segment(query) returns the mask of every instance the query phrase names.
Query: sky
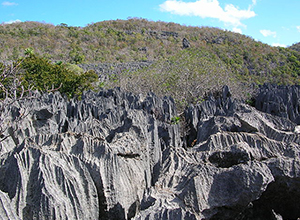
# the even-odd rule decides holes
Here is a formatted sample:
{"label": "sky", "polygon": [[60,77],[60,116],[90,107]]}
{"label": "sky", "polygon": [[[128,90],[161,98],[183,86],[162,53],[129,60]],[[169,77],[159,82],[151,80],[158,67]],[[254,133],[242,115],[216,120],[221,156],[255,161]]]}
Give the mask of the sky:
{"label": "sky", "polygon": [[6,1],[0,0],[0,24],[8,24],[13,22],[36,21],[48,23],[56,25],[64,23],[70,26],[79,26],[83,27],[89,24],[107,20],[126,19],[135,17],[147,19],[151,21],[161,21],[178,23],[186,26],[209,27],[217,27],[222,29],[237,32],[249,36],[258,41],[274,46],[280,46],[284,47],[289,46],[300,41],[300,0],[71,0],[10,0]]}

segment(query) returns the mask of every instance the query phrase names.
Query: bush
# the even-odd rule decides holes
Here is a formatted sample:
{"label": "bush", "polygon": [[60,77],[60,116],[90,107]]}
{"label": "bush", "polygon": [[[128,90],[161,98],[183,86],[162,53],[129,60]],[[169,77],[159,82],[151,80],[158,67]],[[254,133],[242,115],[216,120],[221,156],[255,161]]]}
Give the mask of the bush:
{"label": "bush", "polygon": [[96,82],[97,82],[98,78],[97,74],[93,71],[89,71],[82,73],[80,69],[74,68],[70,68],[70,65],[64,64],[60,62],[55,64],[47,59],[31,53],[24,59],[21,65],[24,72],[23,75],[23,85],[27,88],[32,85],[34,89],[44,92],[55,90],[59,90],[61,93],[65,94],[70,98],[75,96],[77,97],[81,96],[82,92],[86,90],[93,89]]}
{"label": "bush", "polygon": [[110,87],[120,87],[125,90],[135,93],[146,93],[150,91],[160,96],[172,96],[176,102],[178,110],[182,110],[189,103],[193,103],[195,104],[202,101],[205,94],[216,90],[220,90],[224,85],[231,85],[231,77],[235,77],[229,71],[219,58],[210,53],[200,48],[198,49],[190,48],[182,51],[169,59],[163,60],[156,62],[147,68],[141,69],[136,72],[122,73],[116,76],[117,80],[115,79],[110,81]]}
{"label": "bush", "polygon": [[23,77],[20,73],[20,68],[22,61],[21,59],[20,61],[12,63],[11,65],[5,65],[4,63],[0,63],[0,98],[1,102],[6,99],[13,101],[23,97],[28,91],[29,87],[27,87],[27,92],[25,89],[23,85],[22,86],[23,81]]}

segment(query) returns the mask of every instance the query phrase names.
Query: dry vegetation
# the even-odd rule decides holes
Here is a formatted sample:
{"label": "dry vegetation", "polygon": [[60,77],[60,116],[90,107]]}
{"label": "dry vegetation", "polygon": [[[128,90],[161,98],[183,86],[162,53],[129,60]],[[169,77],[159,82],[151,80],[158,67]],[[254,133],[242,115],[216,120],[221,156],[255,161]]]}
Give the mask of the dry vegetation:
{"label": "dry vegetation", "polygon": [[[268,82],[278,84],[300,84],[300,55],[297,44],[289,48],[273,47],[256,41],[249,37],[228,31],[207,27],[188,27],[173,23],[155,22],[137,18],[125,20],[106,21],[90,24],[85,27],[71,27],[65,24],[56,26],[49,24],[34,22],[26,22],[0,25],[0,61],[16,60],[23,56],[24,49],[31,48],[46,59],[76,64],[89,63],[118,63],[142,61],[153,61],[154,64],[147,68],[134,72],[125,71],[111,76],[105,87],[119,86],[126,90],[138,93],[152,91],[160,95],[172,95],[178,103],[184,104],[201,101],[208,92],[213,92],[226,84],[230,86],[234,94],[243,98],[248,97],[254,84],[256,85]],[[192,46],[186,49],[182,48],[182,38],[187,38]]]}

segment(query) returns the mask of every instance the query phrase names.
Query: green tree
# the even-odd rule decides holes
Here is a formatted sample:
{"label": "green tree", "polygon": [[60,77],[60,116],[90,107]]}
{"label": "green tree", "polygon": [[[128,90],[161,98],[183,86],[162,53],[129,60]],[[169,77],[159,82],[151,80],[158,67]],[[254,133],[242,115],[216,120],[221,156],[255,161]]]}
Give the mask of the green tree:
{"label": "green tree", "polygon": [[84,73],[80,72],[76,72],[76,68],[68,68],[71,66],[62,63],[58,63],[54,64],[49,60],[43,57],[34,54],[30,54],[32,55],[26,57],[22,63],[22,68],[24,71],[24,78],[23,85],[26,87],[32,86],[42,92],[46,91],[57,90],[65,94],[69,97],[80,96],[84,90],[93,89],[96,82],[97,82],[98,78],[97,74],[93,71],[89,71]]}

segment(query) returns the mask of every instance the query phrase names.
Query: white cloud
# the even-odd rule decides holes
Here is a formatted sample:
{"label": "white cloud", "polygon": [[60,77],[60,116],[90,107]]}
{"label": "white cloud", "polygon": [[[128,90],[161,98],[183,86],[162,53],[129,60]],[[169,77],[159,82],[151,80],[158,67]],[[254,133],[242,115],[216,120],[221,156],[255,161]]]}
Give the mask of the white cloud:
{"label": "white cloud", "polygon": [[242,30],[239,28],[233,28],[232,31],[237,33],[242,34]]}
{"label": "white cloud", "polygon": [[[184,16],[197,16],[203,18],[215,18],[227,24],[233,25],[235,27],[242,26],[246,26],[241,23],[241,20],[246,19],[252,18],[252,17],[256,16],[255,12],[250,9],[246,10],[241,10],[237,7],[231,4],[226,4],[224,10],[220,5],[218,0],[198,0],[194,2],[184,2],[180,0],[168,0],[159,6],[161,11],[168,12],[179,15]],[[253,4],[257,4],[255,0],[253,0]]]}
{"label": "white cloud", "polygon": [[2,2],[2,5],[5,6],[17,6],[18,4],[14,2],[11,2],[6,1]]}
{"label": "white cloud", "polygon": [[277,43],[273,43],[272,46],[277,47],[286,47],[288,46],[283,44]]}
{"label": "white cloud", "polygon": [[265,37],[267,37],[271,36],[275,38],[277,34],[275,31],[267,30],[260,30],[260,33]]}
{"label": "white cloud", "polygon": [[18,23],[22,21],[18,19],[16,20],[12,20],[5,22],[3,22],[3,24],[7,24]]}
{"label": "white cloud", "polygon": [[257,0],[252,0],[252,3],[249,7],[249,9],[251,9],[257,4]]}
{"label": "white cloud", "polygon": [[299,32],[300,32],[300,26],[298,26],[296,27]]}

